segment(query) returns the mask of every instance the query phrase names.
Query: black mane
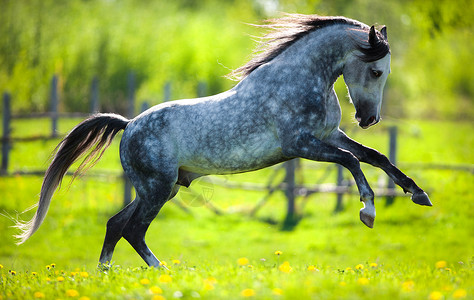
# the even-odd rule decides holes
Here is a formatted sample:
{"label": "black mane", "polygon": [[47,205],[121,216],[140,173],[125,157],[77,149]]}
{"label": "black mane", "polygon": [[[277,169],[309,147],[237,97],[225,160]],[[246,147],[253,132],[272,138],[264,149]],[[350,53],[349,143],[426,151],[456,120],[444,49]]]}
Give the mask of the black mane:
{"label": "black mane", "polygon": [[[329,17],[314,15],[288,14],[282,18],[266,20],[264,25],[253,25],[257,27],[270,29],[271,31],[261,38],[261,43],[257,48],[254,56],[249,62],[230,73],[228,77],[238,80],[243,79],[260,66],[270,61],[280,54],[286,49],[301,38],[311,32],[328,26],[341,24],[342,25],[351,25],[359,28],[359,30],[369,32],[369,28],[362,23],[354,20],[343,17]],[[377,36],[382,39],[375,45],[369,45],[368,40],[355,40],[358,50],[362,52],[361,59],[367,62],[377,60],[385,56],[390,50],[387,42],[378,31]]]}

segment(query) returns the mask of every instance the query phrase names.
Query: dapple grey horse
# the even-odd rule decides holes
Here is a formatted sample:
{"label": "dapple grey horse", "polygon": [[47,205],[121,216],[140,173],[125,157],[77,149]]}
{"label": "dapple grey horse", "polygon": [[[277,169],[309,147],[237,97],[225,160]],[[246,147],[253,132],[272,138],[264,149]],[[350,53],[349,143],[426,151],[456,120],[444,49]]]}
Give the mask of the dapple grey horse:
{"label": "dapple grey horse", "polygon": [[44,219],[52,197],[69,167],[82,156],[86,157],[77,171],[82,171],[97,161],[118,132],[124,130],[120,145],[120,158],[125,172],[136,189],[136,199],[109,220],[100,260],[104,264],[110,262],[116,243],[123,237],[129,242],[149,266],[160,266],[159,261],[145,243],[145,234],[150,224],[165,203],[175,196],[181,186],[188,187],[195,178],[211,174],[230,174],[256,170],[297,157],[340,164],[352,172],[364,206],[360,211],[360,220],[371,228],[375,217],[374,194],[360,168],[360,161],[381,168],[406,192],[412,193],[412,201],[418,204],[432,206],[427,194],[379,152],[357,143],[340,130],[341,110],[333,85],[339,75],[343,76],[356,111],[355,117],[362,128],[367,128],[380,120],[383,87],[390,72],[390,52],[385,26],[379,31],[360,22],[342,17],[327,17],[299,15],[287,15],[261,26],[270,30],[259,51],[247,64],[232,73],[241,80],[231,90],[209,97],[163,103],[153,107],[131,120],[112,114],[97,114],[77,125],[60,143],[43,181],[38,208],[32,220],[15,225],[22,231],[18,236],[21,244],[36,231]]}

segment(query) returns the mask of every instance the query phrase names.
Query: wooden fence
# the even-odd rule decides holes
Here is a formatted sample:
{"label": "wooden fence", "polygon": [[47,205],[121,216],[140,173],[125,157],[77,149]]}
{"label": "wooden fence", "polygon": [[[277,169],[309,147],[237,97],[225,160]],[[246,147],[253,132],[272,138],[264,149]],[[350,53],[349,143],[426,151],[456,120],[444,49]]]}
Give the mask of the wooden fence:
{"label": "wooden fence", "polygon": [[[0,169],[0,176],[9,176],[17,174],[39,176],[43,176],[45,171],[9,171],[9,156],[12,144],[18,143],[61,138],[58,133],[58,120],[66,118],[84,118],[99,111],[99,96],[98,92],[99,82],[97,78],[92,79],[90,94],[91,99],[90,106],[90,113],[62,113],[58,112],[59,101],[57,76],[53,76],[51,81],[50,104],[50,111],[45,113],[29,114],[25,115],[17,114],[12,114],[11,103],[11,96],[7,93],[3,93],[3,129],[1,141],[2,145],[2,157]],[[335,184],[321,183],[310,185],[301,185],[296,182],[296,175],[301,168],[300,160],[295,159],[286,162],[275,168],[266,185],[250,183],[234,183],[216,178],[212,179],[213,183],[225,187],[246,190],[267,191],[251,211],[250,215],[254,216],[258,211],[276,191],[284,192],[287,202],[287,212],[284,222],[285,227],[292,227],[298,220],[295,197],[302,197],[300,211],[310,195],[317,193],[336,193],[336,203],[334,211],[338,212],[344,210],[343,199],[344,194],[359,194],[352,181],[343,181],[343,167],[339,165],[331,166],[331,170],[336,170],[337,177]],[[15,119],[25,119],[27,118],[49,118],[51,122],[51,131],[48,135],[28,137],[11,137],[11,122]],[[131,118],[135,116],[135,76],[132,72],[128,74],[127,112],[126,117]],[[376,188],[374,192],[379,196],[386,196],[386,204],[390,205],[394,201],[395,197],[403,195],[400,191],[396,190],[393,181],[389,178],[387,188]],[[395,164],[397,160],[397,127],[389,127],[389,158]],[[112,175],[124,180],[124,206],[132,201],[132,185],[126,176],[122,173],[115,174],[104,174],[108,176]],[[459,166],[441,166],[431,166],[431,168],[442,168],[465,170],[474,173],[473,165]],[[171,99],[171,84],[167,83],[164,87],[164,102]],[[273,182],[276,175],[283,167],[285,171],[284,181],[274,184]],[[199,97],[206,95],[206,87],[204,83],[199,83],[197,93]],[[190,212],[182,202],[175,200],[174,202],[187,212]],[[215,212],[220,213],[218,209],[208,202],[209,208]],[[144,103],[141,110],[147,109],[149,105]],[[417,167],[428,167],[421,165]],[[102,174],[94,173],[99,176]]]}

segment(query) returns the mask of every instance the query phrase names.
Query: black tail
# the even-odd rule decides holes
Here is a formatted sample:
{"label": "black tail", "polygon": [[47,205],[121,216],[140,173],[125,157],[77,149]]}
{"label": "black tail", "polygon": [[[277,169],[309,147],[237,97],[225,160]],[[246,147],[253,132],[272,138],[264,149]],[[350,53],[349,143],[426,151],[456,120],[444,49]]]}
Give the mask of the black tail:
{"label": "black tail", "polygon": [[25,242],[39,227],[43,221],[47,212],[53,195],[70,166],[87,153],[84,160],[74,174],[73,178],[78,174],[85,172],[88,168],[92,167],[102,156],[104,152],[111,143],[116,134],[125,128],[130,121],[119,115],[113,114],[96,114],[85,120],[76,126],[58,145],[55,150],[55,154],[51,163],[46,172],[41,189],[40,198],[36,213],[30,221],[24,222],[18,220],[15,226],[22,232],[14,237],[19,239],[18,244]]}

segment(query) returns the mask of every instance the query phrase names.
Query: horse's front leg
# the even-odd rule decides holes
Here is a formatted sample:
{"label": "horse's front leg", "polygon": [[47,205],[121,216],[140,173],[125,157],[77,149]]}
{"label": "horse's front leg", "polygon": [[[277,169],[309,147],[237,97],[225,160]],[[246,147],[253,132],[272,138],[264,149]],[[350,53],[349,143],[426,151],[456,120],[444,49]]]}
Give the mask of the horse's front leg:
{"label": "horse's front leg", "polygon": [[360,198],[365,207],[360,210],[360,218],[363,223],[372,229],[375,217],[374,194],[367,181],[360,167],[359,160],[352,154],[348,151],[340,149],[318,139],[310,133],[301,133],[295,136],[288,136],[282,140],[282,150],[284,155],[289,158],[299,157],[317,161],[332,162],[340,164],[349,170],[352,174],[356,182],[360,194]]}
{"label": "horse's front leg", "polygon": [[376,150],[365,146],[349,138],[343,131],[340,130],[336,132],[331,140],[331,144],[351,152],[353,154],[362,162],[364,162],[380,168],[387,173],[390,178],[406,192],[412,193],[412,201],[420,205],[433,206],[427,194],[419,187],[416,184],[413,180],[402,172],[395,166],[391,163],[387,157]]}

